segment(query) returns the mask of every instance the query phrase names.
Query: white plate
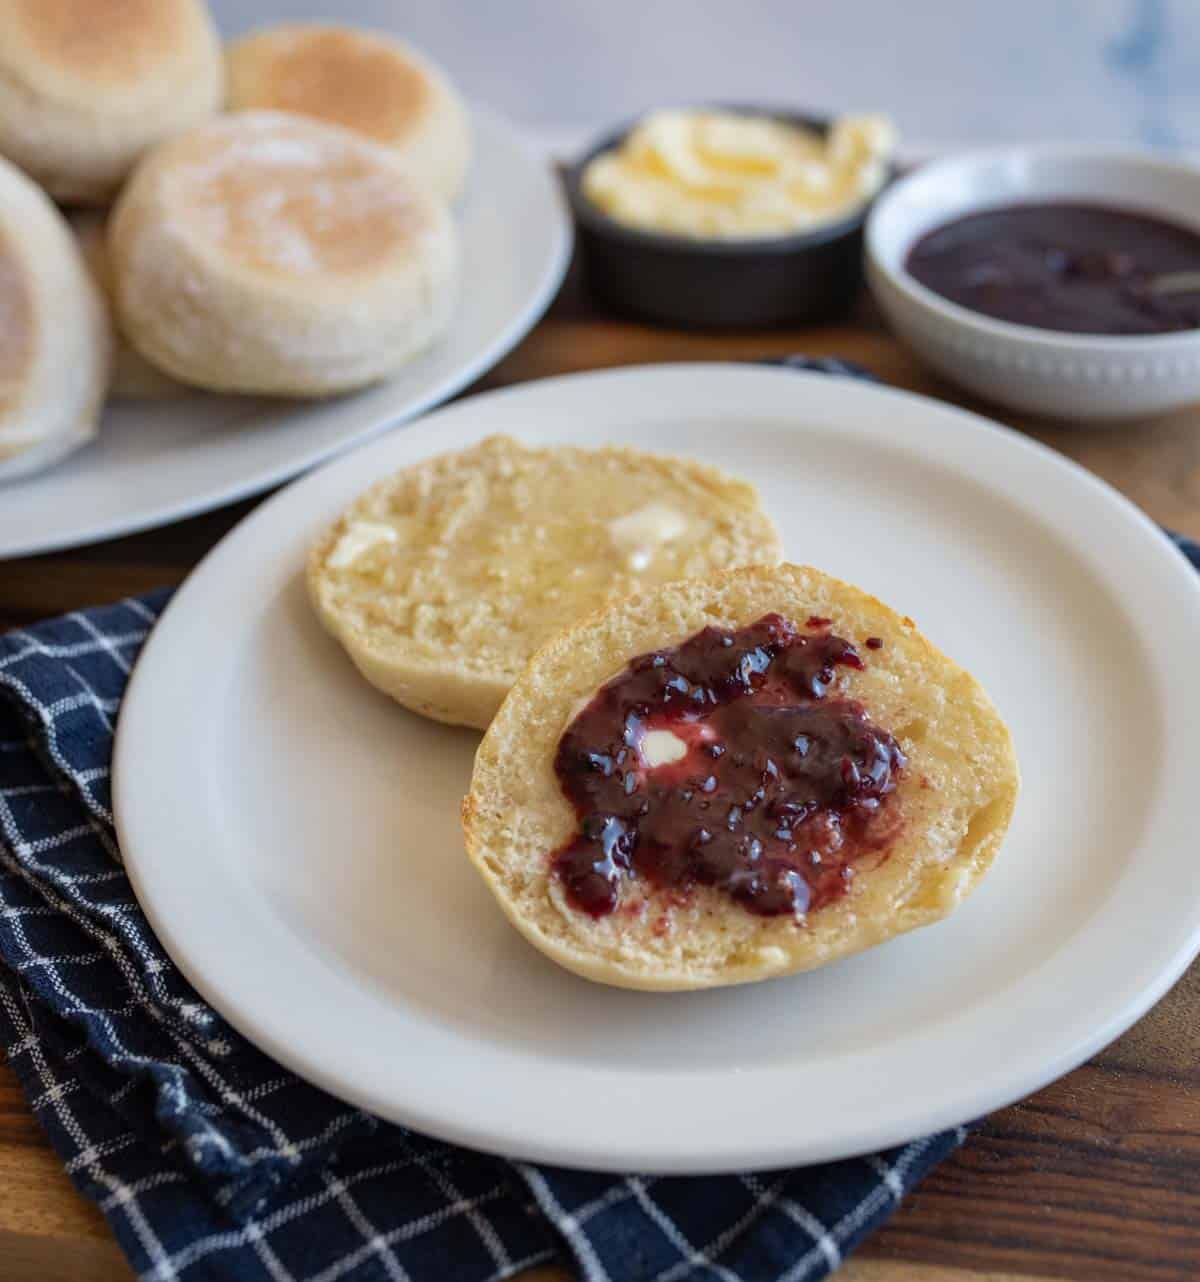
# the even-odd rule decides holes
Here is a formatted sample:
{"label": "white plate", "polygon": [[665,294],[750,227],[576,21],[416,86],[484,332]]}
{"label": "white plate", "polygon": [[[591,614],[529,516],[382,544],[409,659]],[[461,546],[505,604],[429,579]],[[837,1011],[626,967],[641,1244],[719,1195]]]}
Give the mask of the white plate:
{"label": "white plate", "polygon": [[[931,400],[827,376],[741,366],[701,365],[630,369],[552,379],[466,400],[325,469],[259,507],[207,558],[172,603],[136,668],[118,728],[115,769],[117,827],[136,890],[164,944],[201,992],[253,1041],[307,1078],[390,1119],[483,1149],[585,1167],[694,1172],[812,1162],[872,1149],[975,1116],[1020,1097],[1074,1066],[1121,1032],[1169,987],[1200,946],[1195,810],[1200,714],[1200,590],[1185,560],[1134,507],[1081,469],[1015,433]],[[850,579],[914,616],[931,638],[980,677],[1013,727],[1025,791],[999,861],[972,899],[948,921],[815,973],[739,989],[663,997],[598,987],[554,967],[509,927],[464,856],[457,817],[478,736],[421,720],[367,687],[309,613],[301,580],[307,542],[359,491],[386,471],[501,430],[531,442],[628,443],[699,457],[753,480],[781,526],[789,555]]]}
{"label": "white plate", "polygon": [[33,554],[110,538],[200,513],[276,485],[347,447],[438,404],[483,374],[521,340],[551,302],[570,259],[571,227],[556,177],[544,160],[529,151],[509,124],[478,109],[473,113],[474,159],[467,191],[457,212],[462,241],[464,290],[451,330],[441,342],[390,382],[352,396],[312,404],[199,395],[180,402],[108,407],[97,441],[45,473],[0,487],[0,559]]}

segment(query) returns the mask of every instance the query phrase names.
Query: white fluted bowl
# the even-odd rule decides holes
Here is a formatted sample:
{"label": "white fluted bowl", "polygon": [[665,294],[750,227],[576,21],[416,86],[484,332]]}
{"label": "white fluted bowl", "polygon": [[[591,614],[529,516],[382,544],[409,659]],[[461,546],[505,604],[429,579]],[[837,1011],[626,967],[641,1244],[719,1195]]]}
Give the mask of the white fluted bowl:
{"label": "white fluted bowl", "polygon": [[899,335],[934,369],[979,395],[1012,409],[1085,422],[1112,422],[1166,412],[1200,400],[1200,329],[1143,336],[1095,336],[1059,332],[997,320],[953,303],[922,285],[905,270],[904,262],[912,246],[924,233],[966,214],[1010,204],[1062,200],[1093,202],[1157,215],[1200,232],[1200,168],[1149,154],[1098,149],[1030,146],[972,152],[929,164],[891,186],[875,203],[864,231],[867,279],[878,304]]}

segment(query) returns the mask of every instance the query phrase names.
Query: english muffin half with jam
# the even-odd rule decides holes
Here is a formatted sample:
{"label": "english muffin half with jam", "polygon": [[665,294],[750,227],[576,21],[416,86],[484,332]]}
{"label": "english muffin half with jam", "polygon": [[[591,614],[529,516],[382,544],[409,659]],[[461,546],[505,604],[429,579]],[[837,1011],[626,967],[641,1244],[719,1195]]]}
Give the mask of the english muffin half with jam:
{"label": "english muffin half with jam", "polygon": [[539,650],[511,690],[479,748],[463,816],[467,852],[516,929],[555,962],[594,981],[641,990],[682,990],[736,984],[812,969],[943,918],[975,887],[998,853],[1018,796],[1018,768],[1009,731],[978,682],[921,636],[914,623],[858,589],[813,569],[786,565],[738,569],[638,593],[570,626]]}

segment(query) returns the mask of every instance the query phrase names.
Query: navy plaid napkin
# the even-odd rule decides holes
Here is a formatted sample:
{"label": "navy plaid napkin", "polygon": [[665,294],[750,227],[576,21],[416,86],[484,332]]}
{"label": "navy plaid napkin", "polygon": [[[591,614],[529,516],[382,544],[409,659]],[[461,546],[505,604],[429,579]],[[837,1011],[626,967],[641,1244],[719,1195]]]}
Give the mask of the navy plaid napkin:
{"label": "navy plaid napkin", "polygon": [[[0,1044],[78,1189],[101,1206],[139,1277],[149,1282],[432,1282],[501,1279],[557,1257],[586,1282],[809,1282],[826,1276],[967,1133],[963,1127],[872,1156],[797,1170],[705,1178],[619,1177],[514,1163],[442,1144],[348,1107],[282,1069],[230,1028],[185,982],[149,928],[122,869],[113,831],[109,769],[114,721],[132,664],[169,594],[160,592],[0,636]],[[1200,548],[1183,549],[1200,569]]]}

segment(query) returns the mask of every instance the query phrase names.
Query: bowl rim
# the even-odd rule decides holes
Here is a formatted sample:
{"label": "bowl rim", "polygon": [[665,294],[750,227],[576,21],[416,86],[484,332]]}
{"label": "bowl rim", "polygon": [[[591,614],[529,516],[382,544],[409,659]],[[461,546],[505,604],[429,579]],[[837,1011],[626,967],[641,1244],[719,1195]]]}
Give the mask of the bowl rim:
{"label": "bowl rim", "polygon": [[897,171],[894,159],[887,162],[885,177],[879,188],[843,219],[804,230],[780,235],[735,238],[695,237],[635,227],[613,218],[593,203],[582,191],[584,170],[598,155],[616,148],[652,111],[664,109],[683,111],[719,111],[742,115],[763,116],[825,134],[838,117],[786,106],[705,101],[660,108],[649,108],[597,136],[567,167],[564,175],[569,204],[576,219],[584,228],[630,247],[693,254],[706,257],[748,258],[757,255],[780,255],[818,247],[860,232],[873,204],[893,180]]}
{"label": "bowl rim", "polygon": [[[1153,169],[1179,174],[1195,181],[1200,196],[1200,165],[1148,149],[1121,146],[1050,143],[994,146],[953,153],[915,166],[882,189],[868,211],[864,229],[864,252],[869,283],[876,272],[912,304],[962,329],[998,342],[1021,343],[1083,355],[1108,355],[1161,352],[1182,343],[1200,342],[1200,327],[1143,335],[1086,334],[1048,329],[998,319],[956,303],[925,286],[907,271],[903,259],[893,267],[878,250],[879,226],[888,212],[888,205],[918,181],[938,176],[939,171],[964,170],[1013,158],[1103,161],[1142,170]],[[923,231],[995,206],[982,202],[958,213],[934,218],[919,232],[909,231],[904,258]],[[1113,194],[1113,206],[1131,212],[1153,212],[1117,191]],[[1088,197],[1099,204],[1107,198]],[[1019,192],[1011,203],[1020,203]]]}

